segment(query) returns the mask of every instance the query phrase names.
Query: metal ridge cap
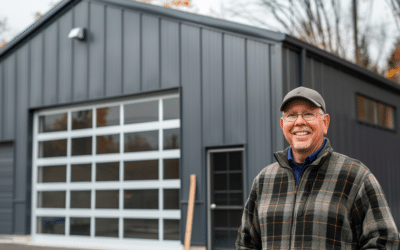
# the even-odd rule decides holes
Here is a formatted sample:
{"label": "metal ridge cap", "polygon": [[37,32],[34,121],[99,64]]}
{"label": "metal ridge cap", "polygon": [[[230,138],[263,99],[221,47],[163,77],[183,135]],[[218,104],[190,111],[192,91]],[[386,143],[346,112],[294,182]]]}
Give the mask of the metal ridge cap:
{"label": "metal ridge cap", "polygon": [[20,43],[23,40],[27,37],[33,32],[49,21],[50,19],[65,7],[71,3],[77,1],[82,1],[80,0],[63,0],[57,4],[40,18],[15,37],[2,48],[0,48],[0,59],[10,50]]}
{"label": "metal ridge cap", "polygon": [[206,25],[212,27],[226,30],[251,36],[256,37],[268,39],[276,41],[283,41],[285,37],[283,33],[273,31],[252,26],[235,22],[204,15],[200,14],[192,13],[174,9],[167,8],[150,4],[133,1],[119,0],[87,0],[94,2],[100,2],[106,4],[111,4],[123,7],[129,7],[136,10],[145,12],[151,14],[166,16],[171,18],[194,23]]}
{"label": "metal ridge cap", "polygon": [[378,86],[380,82],[388,87],[396,90],[400,92],[400,85],[386,78],[385,77],[363,67],[346,60],[326,51],[319,48],[311,44],[305,42],[299,39],[289,35],[285,33],[285,39],[282,41],[297,47],[306,49],[306,51],[332,62],[337,65],[340,65],[351,70],[355,72],[373,80],[379,81],[379,83],[373,83]]}

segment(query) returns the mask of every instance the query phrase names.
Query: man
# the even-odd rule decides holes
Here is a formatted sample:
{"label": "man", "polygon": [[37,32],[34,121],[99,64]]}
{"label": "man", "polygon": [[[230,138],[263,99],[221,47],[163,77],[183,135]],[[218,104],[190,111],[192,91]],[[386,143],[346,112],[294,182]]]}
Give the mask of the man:
{"label": "man", "polygon": [[359,161],[333,151],[327,138],[323,138],[328,132],[330,117],[326,112],[325,102],[319,93],[309,88],[299,87],[289,92],[284,99],[280,109],[283,113],[280,123],[284,135],[291,147],[274,154],[277,161],[263,169],[255,179],[243,213],[242,222],[236,243],[236,249],[399,249],[400,243],[399,234],[381,188],[376,179],[369,169]]}

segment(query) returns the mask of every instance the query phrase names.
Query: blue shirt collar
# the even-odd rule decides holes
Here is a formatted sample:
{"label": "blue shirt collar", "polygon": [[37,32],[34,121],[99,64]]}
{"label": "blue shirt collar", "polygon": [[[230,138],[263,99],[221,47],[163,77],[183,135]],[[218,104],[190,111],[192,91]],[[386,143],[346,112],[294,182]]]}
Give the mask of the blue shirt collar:
{"label": "blue shirt collar", "polygon": [[288,155],[288,159],[289,163],[293,166],[293,165],[299,168],[302,168],[311,164],[316,158],[319,153],[323,148],[325,146],[326,140],[324,138],[322,146],[316,151],[307,157],[306,158],[303,164],[296,163],[294,160],[292,152],[292,147],[289,147]]}

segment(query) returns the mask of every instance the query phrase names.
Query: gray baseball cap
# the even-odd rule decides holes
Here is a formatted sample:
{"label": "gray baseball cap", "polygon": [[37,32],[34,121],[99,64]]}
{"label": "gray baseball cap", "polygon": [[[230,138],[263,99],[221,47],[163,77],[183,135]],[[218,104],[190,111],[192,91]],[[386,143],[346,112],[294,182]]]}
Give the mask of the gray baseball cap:
{"label": "gray baseball cap", "polygon": [[302,98],[306,99],[310,101],[318,107],[321,107],[324,112],[326,113],[326,109],[324,100],[320,94],[316,91],[312,89],[304,87],[299,87],[292,90],[288,93],[286,95],[283,100],[282,104],[280,108],[280,111],[284,111],[283,110],[286,104],[295,98]]}

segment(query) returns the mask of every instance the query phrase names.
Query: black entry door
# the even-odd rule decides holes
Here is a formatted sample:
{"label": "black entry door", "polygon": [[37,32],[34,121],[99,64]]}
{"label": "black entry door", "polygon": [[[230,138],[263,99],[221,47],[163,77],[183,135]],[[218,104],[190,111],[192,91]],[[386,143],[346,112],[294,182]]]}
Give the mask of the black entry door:
{"label": "black entry door", "polygon": [[235,249],[235,242],[237,237],[238,229],[241,223],[241,219],[243,210],[243,149],[229,149],[225,150],[210,150],[208,155],[209,159],[209,211],[209,235],[210,239],[209,244],[210,249],[226,250]]}

